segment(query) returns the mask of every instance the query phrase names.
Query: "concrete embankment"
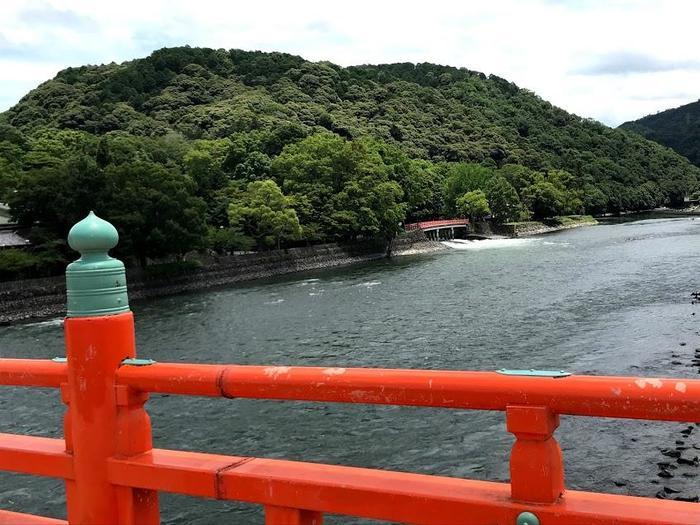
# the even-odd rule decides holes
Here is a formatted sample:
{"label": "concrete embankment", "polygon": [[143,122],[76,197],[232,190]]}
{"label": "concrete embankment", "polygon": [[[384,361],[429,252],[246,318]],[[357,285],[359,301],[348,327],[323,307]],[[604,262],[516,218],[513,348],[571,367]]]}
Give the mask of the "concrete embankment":
{"label": "concrete embankment", "polygon": [[[303,271],[341,266],[383,258],[387,256],[386,247],[380,244],[361,244],[350,246],[341,246],[334,243],[314,246],[239,255],[206,258],[200,267],[189,268],[185,271],[156,273],[149,269],[129,268],[127,272],[130,300],[135,301],[141,299],[202,290],[244,281]],[[65,280],[64,275],[46,278],[0,283],[0,325],[30,319],[64,315],[65,311]],[[429,241],[421,231],[400,236],[392,243],[391,256],[397,256],[431,252],[445,249],[441,244]]]}
{"label": "concrete embankment", "polygon": [[503,224],[497,227],[497,233],[511,237],[525,237],[549,233],[581,227],[594,225],[599,223],[592,216],[567,216],[557,218],[546,222],[532,221]]}
{"label": "concrete embankment", "polygon": [[422,230],[413,230],[402,234],[396,237],[392,242],[390,252],[391,257],[396,256],[422,254],[443,251],[447,249],[445,246],[438,242],[429,240]]}

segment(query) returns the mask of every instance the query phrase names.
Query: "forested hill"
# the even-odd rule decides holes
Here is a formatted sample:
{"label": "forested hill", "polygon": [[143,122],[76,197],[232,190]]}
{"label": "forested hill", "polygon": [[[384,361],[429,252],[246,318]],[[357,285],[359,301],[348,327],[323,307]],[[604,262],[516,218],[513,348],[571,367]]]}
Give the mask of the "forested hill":
{"label": "forested hill", "polygon": [[5,265],[14,268],[60,266],[69,253],[62,242],[70,225],[92,208],[117,225],[121,234],[120,254],[140,261],[202,248],[220,252],[317,242],[391,238],[403,221],[440,216],[492,217],[496,223],[566,214],[645,209],[664,204],[679,204],[698,184],[700,170],[677,153],[633,133],[616,129],[567,113],[503,78],[445,66],[407,63],[343,68],[326,62],[315,63],[287,54],[182,47],[158,50],[148,57],[124,63],[66,69],[25,96],[17,105],[0,115],[0,202],[8,202],[14,219],[32,227],[33,261],[10,250],[0,251],[0,278],[4,259],[16,257]]}
{"label": "forested hill", "polygon": [[700,167],[700,99],[696,102],[692,103],[644,117],[640,119],[622,124],[620,128],[633,131],[649,139],[671,148],[687,158],[696,165]]}
{"label": "forested hill", "polygon": [[268,129],[282,136],[280,146],[323,127],[348,139],[368,135],[387,142],[398,144],[412,157],[449,161],[471,161],[489,164],[515,163],[536,169],[561,168],[596,181],[630,183],[672,175],[687,169],[682,160],[652,144],[566,112],[499,77],[433,64],[396,64],[342,68],[329,63],[313,63],[288,54],[186,48],[156,50],[150,57],[121,64],[69,68],[34,90],[3,116],[5,120],[25,133],[46,126],[87,131],[98,135],[117,130],[143,136],[161,135],[173,130],[190,139],[229,137],[237,133]]}

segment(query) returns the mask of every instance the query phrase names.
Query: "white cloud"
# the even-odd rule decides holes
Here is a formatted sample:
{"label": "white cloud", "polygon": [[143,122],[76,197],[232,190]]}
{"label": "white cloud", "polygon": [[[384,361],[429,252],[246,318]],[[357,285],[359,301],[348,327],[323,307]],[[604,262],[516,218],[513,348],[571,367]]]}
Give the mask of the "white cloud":
{"label": "white cloud", "polygon": [[582,116],[595,118],[612,125],[700,98],[693,88],[700,85],[699,61],[695,21],[700,18],[700,5],[692,1],[611,0],[607,2],[539,0],[392,2],[358,0],[349,4],[315,0],[291,2],[263,0],[245,2],[165,0],[108,2],[41,0],[33,1],[5,0],[0,3],[0,110],[8,108],[30,88],[49,78],[63,67],[124,60],[144,56],[157,47],[186,44],[215,47],[286,51],[313,60],[329,60],[343,65],[405,61],[428,61],[496,74],[534,91],[547,100]]}

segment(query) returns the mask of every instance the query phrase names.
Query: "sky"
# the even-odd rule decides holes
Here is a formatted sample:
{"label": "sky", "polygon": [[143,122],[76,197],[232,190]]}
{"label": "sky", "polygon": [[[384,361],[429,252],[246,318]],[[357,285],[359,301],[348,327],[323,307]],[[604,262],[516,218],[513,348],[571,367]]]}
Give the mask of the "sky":
{"label": "sky", "polygon": [[344,66],[369,63],[429,62],[466,68],[502,77],[581,117],[593,118],[611,126],[700,99],[700,2],[689,0],[434,0],[410,1],[355,0],[348,2],[301,0],[292,1],[132,0],[107,1],[81,0],[0,0],[0,112],[10,108],[27,92],[66,67],[124,61],[142,57],[161,47],[183,45],[288,52],[314,61],[327,60]]}

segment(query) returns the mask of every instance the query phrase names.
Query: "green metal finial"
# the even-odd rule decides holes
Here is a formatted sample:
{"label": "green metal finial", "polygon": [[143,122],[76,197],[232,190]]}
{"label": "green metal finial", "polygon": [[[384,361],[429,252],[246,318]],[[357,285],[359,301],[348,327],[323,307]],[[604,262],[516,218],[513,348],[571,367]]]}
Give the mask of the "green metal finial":
{"label": "green metal finial", "polygon": [[116,314],[129,311],[124,263],[109,256],[107,252],[118,244],[118,232],[112,224],[98,217],[91,211],[86,218],[74,225],[69,232],[68,241],[71,248],[81,253],[81,258],[68,265],[66,273],[67,297],[67,317],[83,317]]}
{"label": "green metal finial", "polygon": [[517,518],[516,525],[540,525],[540,521],[535,514],[528,512],[521,512]]}

